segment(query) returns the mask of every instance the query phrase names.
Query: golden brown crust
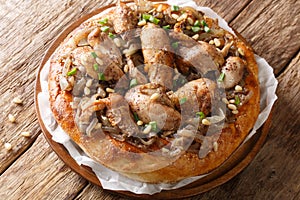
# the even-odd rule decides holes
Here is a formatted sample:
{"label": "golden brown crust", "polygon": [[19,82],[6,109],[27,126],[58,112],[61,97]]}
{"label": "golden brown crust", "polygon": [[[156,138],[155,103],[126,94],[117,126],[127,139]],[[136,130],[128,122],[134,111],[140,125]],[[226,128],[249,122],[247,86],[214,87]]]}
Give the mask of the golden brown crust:
{"label": "golden brown crust", "polygon": [[[247,75],[244,80],[245,83],[244,88],[252,92],[252,97],[243,105],[239,109],[235,122],[227,125],[222,131],[218,140],[217,151],[212,151],[205,157],[200,160],[197,153],[186,152],[176,160],[161,158],[147,154],[142,150],[130,144],[116,140],[106,134],[100,134],[94,137],[88,137],[80,132],[75,122],[74,116],[74,112],[70,105],[73,100],[71,92],[61,90],[59,80],[59,75],[62,74],[63,67],[58,61],[60,53],[67,49],[66,45],[72,36],[72,32],[65,41],[61,45],[59,50],[53,56],[50,63],[50,68],[48,84],[49,84],[50,103],[53,114],[58,123],[71,138],[77,144],[93,159],[108,167],[121,173],[130,178],[145,182],[157,183],[164,182],[174,182],[182,179],[207,173],[221,165],[237,148],[242,142],[253,127],[259,113],[259,101],[260,97],[259,93],[258,72],[258,68],[251,48],[247,46],[239,40],[235,39],[236,44],[244,53],[244,58],[247,63]],[[147,166],[152,166],[149,170],[154,167],[156,162],[158,170],[147,172]]]}

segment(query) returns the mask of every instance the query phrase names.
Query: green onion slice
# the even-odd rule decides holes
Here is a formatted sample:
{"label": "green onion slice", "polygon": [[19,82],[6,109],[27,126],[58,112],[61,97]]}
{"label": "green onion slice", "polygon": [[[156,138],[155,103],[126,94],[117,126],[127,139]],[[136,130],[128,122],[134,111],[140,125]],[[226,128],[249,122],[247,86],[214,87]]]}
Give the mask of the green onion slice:
{"label": "green onion slice", "polygon": [[69,76],[72,76],[76,74],[77,70],[77,68],[73,68],[71,71],[67,72],[68,77]]}
{"label": "green onion slice", "polygon": [[97,58],[97,54],[95,52],[91,52],[91,55],[94,57],[92,58]]}
{"label": "green onion slice", "polygon": [[199,20],[196,20],[194,24],[194,26],[198,26],[199,27],[201,25]]}
{"label": "green onion slice", "polygon": [[187,101],[187,98],[185,97],[181,99],[180,100],[179,102],[181,106],[183,104]]}
{"label": "green onion slice", "polygon": [[102,19],[98,22],[103,25],[106,24],[107,24],[108,20],[108,18],[103,18],[105,19]]}
{"label": "green onion slice", "polygon": [[142,17],[144,20],[150,20],[151,16],[152,18],[153,16],[149,14],[143,14]]}
{"label": "green onion slice", "polygon": [[240,99],[238,95],[235,95],[235,104],[238,105],[240,104]]}
{"label": "green onion slice", "polygon": [[157,25],[160,21],[160,20],[156,18],[153,16],[152,15],[149,19],[149,21]]}
{"label": "green onion slice", "polygon": [[105,77],[104,73],[99,73],[98,75],[98,79],[102,81],[105,81]]}
{"label": "green onion slice", "polygon": [[223,72],[222,72],[219,77],[218,80],[218,82],[223,82],[223,81],[225,77],[225,73]]}
{"label": "green onion slice", "polygon": [[201,29],[201,28],[197,26],[193,26],[192,29],[193,33],[194,31],[195,33],[200,31]]}
{"label": "green onion slice", "polygon": [[171,7],[171,11],[179,11],[180,7],[176,5],[172,5]]}
{"label": "green onion slice", "polygon": [[152,121],[148,123],[150,124],[148,125],[150,125],[152,130],[155,131],[157,131],[157,122],[156,121]]}
{"label": "green onion slice", "polygon": [[94,64],[93,67],[95,71],[98,71],[99,69],[99,65],[98,64]]}
{"label": "green onion slice", "polygon": [[139,121],[139,117],[138,117],[137,113],[133,112],[135,113],[133,113],[134,119],[136,122]]}
{"label": "green onion slice", "polygon": [[177,49],[179,45],[179,43],[178,42],[174,42],[173,44],[172,42],[172,47],[175,49]]}
{"label": "green onion slice", "polygon": [[208,26],[204,26],[204,30],[207,34],[208,33],[210,32],[210,28]]}
{"label": "green onion slice", "polygon": [[206,20],[201,20],[202,27],[203,26],[208,26],[206,22],[204,21]]}
{"label": "green onion slice", "polygon": [[138,86],[138,82],[136,78],[135,78],[131,80],[130,83],[130,88],[132,88],[136,86],[137,84]]}
{"label": "green onion slice", "polygon": [[110,27],[108,26],[104,26],[100,28],[102,32],[107,32],[108,31]]}
{"label": "green onion slice", "polygon": [[171,26],[169,25],[165,25],[167,26],[162,26],[164,27],[162,28],[167,30],[171,28]]}
{"label": "green onion slice", "polygon": [[116,37],[115,34],[114,34],[110,32],[109,32],[108,36],[113,39]]}
{"label": "green onion slice", "polygon": [[202,119],[206,118],[205,117],[205,114],[204,113],[200,111],[201,112],[197,112],[196,115],[200,117]]}

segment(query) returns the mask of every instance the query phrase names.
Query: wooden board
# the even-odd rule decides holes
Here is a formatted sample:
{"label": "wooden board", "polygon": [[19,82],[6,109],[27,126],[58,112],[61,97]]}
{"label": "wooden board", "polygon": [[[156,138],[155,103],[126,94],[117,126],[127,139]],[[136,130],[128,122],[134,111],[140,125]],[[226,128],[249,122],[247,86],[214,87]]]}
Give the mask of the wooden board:
{"label": "wooden board", "polygon": [[[170,199],[187,197],[202,193],[207,191],[224,183],[232,178],[236,175],[248,165],[260,149],[266,137],[268,130],[269,122],[258,131],[258,133],[247,142],[238,148],[227,160],[222,166],[213,171],[211,174],[185,187],[176,190],[168,191],[162,191],[161,193],[150,196],[151,195],[138,195],[128,192],[118,191],[118,193],[134,197],[152,198],[153,197],[157,198]],[[38,106],[37,95],[41,92],[40,79],[40,72],[55,50],[68,34],[77,27],[84,21],[110,7],[115,5],[111,5],[109,6],[98,9],[91,13],[82,17],[63,31],[53,43],[48,50],[44,58],[38,71],[37,77],[35,97],[36,106],[38,119],[42,129],[49,143],[53,149],[58,155],[68,166],[91,182],[101,187],[101,185],[97,178],[89,167],[79,166],[72,158],[64,147],[51,139],[51,134],[47,130],[41,119],[41,113]]]}

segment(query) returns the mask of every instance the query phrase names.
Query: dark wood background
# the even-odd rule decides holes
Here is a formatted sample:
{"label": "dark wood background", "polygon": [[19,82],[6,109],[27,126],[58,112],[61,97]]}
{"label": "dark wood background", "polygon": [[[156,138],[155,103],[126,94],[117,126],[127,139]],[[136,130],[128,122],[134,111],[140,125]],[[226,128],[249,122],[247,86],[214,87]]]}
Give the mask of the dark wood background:
{"label": "dark wood background", "polygon": [[[64,28],[82,16],[98,8],[116,2],[112,0],[105,1],[101,0],[96,1],[88,0],[56,0],[40,1],[18,0],[0,0],[0,161],[0,199],[121,199],[118,195],[109,193],[101,188],[90,183],[75,173],[62,162],[49,146],[42,133],[35,114],[34,103],[34,84],[37,69],[48,47]],[[188,199],[296,199],[300,199],[300,66],[300,1],[294,0],[229,0],[225,1],[197,0],[197,4],[211,7],[229,22],[231,26],[242,34],[253,47],[257,54],[265,58],[274,69],[274,73],[279,81],[277,93],[279,98],[274,107],[274,112],[271,126],[267,140],[260,152],[249,166],[240,174],[225,184],[208,192]],[[18,105],[11,102],[15,97],[20,97],[24,104]],[[16,123],[9,122],[8,117],[9,113],[16,116]],[[8,151],[3,147],[6,142],[12,143],[12,150]],[[31,132],[31,137],[25,138],[19,134],[24,131]]]}

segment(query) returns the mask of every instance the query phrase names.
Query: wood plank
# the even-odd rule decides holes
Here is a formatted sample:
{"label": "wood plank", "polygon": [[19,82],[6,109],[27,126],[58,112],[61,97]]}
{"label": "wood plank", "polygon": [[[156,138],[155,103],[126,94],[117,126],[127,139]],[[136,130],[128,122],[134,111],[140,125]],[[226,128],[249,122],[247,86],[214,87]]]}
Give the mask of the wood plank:
{"label": "wood plank", "polygon": [[[0,100],[0,106],[2,110],[0,117],[0,133],[1,137],[0,144],[0,174],[33,143],[40,131],[35,114],[33,93],[34,93],[35,72],[40,63],[45,52],[49,45],[62,30],[75,19],[90,12],[95,9],[116,1],[111,0],[98,2],[94,1],[74,1],[64,0],[60,2],[58,7],[56,0],[44,1],[36,1],[32,2],[23,0],[19,1],[12,0],[6,1],[0,0],[0,17],[1,21],[0,26],[0,42],[1,46],[0,55]],[[16,105],[11,101],[15,96],[20,96],[24,101],[23,105]],[[23,131],[29,131],[33,134],[31,138],[25,138],[18,135]],[[8,114],[14,114],[18,122],[14,124],[8,122]],[[12,151],[7,152],[3,144],[7,142],[11,143],[13,147]]]}
{"label": "wood plank", "polygon": [[279,1],[267,0],[263,1],[259,0],[253,0],[238,16],[237,18],[232,21],[231,25],[245,37],[250,43],[258,54],[267,60],[275,70],[275,74],[278,74],[290,61],[300,48],[300,6],[300,1],[296,0],[277,0]]}
{"label": "wood plank", "polygon": [[294,80],[300,80],[300,53],[295,57],[287,69],[279,78],[279,86],[277,92],[279,98],[275,105],[273,110],[274,116],[268,138],[264,146],[250,165],[240,174],[227,183],[202,195],[192,198],[194,200],[199,199],[203,200],[214,199],[221,196],[225,199],[245,199],[293,199],[300,191],[300,187],[299,183],[300,177],[300,137],[299,133],[300,127],[300,100],[299,98],[300,84]]}
{"label": "wood plank", "polygon": [[252,1],[250,0],[239,1],[233,0],[223,1],[205,0],[195,0],[196,3],[200,6],[206,6],[211,8],[227,21],[229,22],[234,19],[235,15],[236,17],[244,7]]}
{"label": "wood plank", "polygon": [[61,161],[49,146],[43,135],[40,135],[32,147],[27,151],[2,174],[0,178],[1,185],[0,192],[1,199],[32,199],[34,196],[34,199],[71,199],[76,196],[83,187],[87,184],[86,180],[75,173]]}

